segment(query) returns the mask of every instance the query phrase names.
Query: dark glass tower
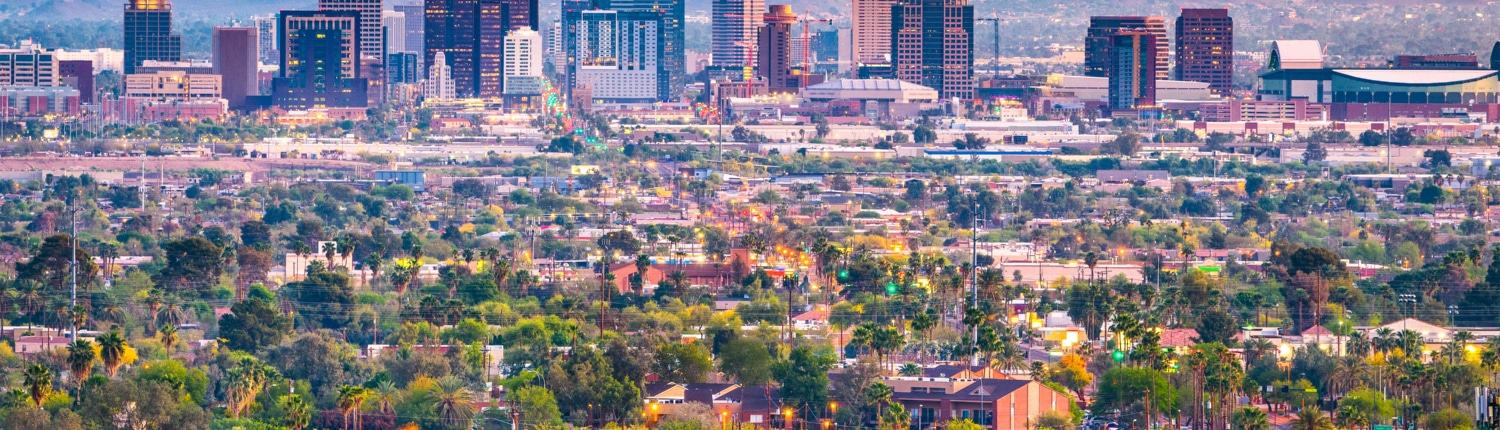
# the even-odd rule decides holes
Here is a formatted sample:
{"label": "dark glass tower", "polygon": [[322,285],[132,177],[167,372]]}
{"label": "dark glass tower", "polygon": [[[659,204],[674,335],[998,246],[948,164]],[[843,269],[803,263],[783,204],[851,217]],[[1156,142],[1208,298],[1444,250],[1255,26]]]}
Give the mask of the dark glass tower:
{"label": "dark glass tower", "polygon": [[1096,16],[1091,18],[1085,41],[1085,76],[1107,77],[1113,57],[1111,50],[1114,35],[1123,32],[1146,32],[1155,35],[1157,44],[1155,66],[1158,79],[1168,79],[1169,50],[1164,18],[1159,16]]}
{"label": "dark glass tower", "polygon": [[1132,109],[1155,105],[1157,42],[1157,34],[1138,31],[1136,32],[1120,32],[1111,37],[1111,57],[1109,76],[1109,105],[1111,109]]}
{"label": "dark glass tower", "polygon": [[934,88],[942,99],[958,98],[971,101],[976,91],[973,77],[973,7],[965,0],[907,0],[892,6],[892,36],[891,53],[893,74],[896,79]]}
{"label": "dark glass tower", "polygon": [[501,97],[503,62],[503,39],[510,31],[521,28],[538,29],[537,0],[425,0],[425,11],[423,64],[430,64],[435,53],[442,50],[450,64],[455,87],[459,97]]}
{"label": "dark glass tower", "polygon": [[280,75],[272,81],[274,105],[288,109],[306,109],[340,107],[367,107],[369,80],[361,77],[361,64],[359,56],[359,13],[355,11],[283,11],[280,15],[280,42],[282,53]]}
{"label": "dark glass tower", "polygon": [[1211,91],[1223,95],[1228,95],[1233,89],[1233,79],[1234,25],[1227,9],[1184,9],[1176,22],[1176,58],[1175,79],[1209,83]]}
{"label": "dark glass tower", "polygon": [[172,3],[166,0],[131,0],[124,5],[123,25],[124,39],[124,74],[132,74],[139,65],[146,60],[169,61],[181,61],[181,35],[172,33]]}

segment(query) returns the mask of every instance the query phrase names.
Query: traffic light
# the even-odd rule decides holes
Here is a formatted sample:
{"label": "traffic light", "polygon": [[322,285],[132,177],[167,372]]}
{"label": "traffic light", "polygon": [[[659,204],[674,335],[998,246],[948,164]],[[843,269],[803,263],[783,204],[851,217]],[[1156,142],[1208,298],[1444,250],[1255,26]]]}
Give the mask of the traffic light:
{"label": "traffic light", "polygon": [[893,283],[888,283],[886,287],[886,291],[888,295],[893,295],[897,293],[897,285]]}
{"label": "traffic light", "polygon": [[1119,350],[1114,350],[1112,354],[1112,358],[1116,361],[1123,361],[1123,360],[1125,356],[1124,352]]}
{"label": "traffic light", "polygon": [[837,275],[840,280],[847,280],[849,276],[849,272],[846,270],[840,270]]}

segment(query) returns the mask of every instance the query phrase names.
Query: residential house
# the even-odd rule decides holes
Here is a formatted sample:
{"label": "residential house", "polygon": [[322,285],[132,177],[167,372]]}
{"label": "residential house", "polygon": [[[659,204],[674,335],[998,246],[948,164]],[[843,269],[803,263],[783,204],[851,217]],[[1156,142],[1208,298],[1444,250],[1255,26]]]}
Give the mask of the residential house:
{"label": "residential house", "polygon": [[741,403],[734,399],[726,396],[740,389],[740,385],[723,383],[702,383],[680,384],[668,382],[647,384],[643,393],[643,399],[648,406],[647,410],[648,418],[653,422],[660,422],[677,414],[677,409],[682,405],[692,403],[710,405],[712,409],[720,414],[722,421],[727,421],[732,416],[739,416]]}
{"label": "residential house", "polygon": [[1160,334],[1160,344],[1162,348],[1169,349],[1178,354],[1185,354],[1194,345],[1198,343],[1198,334],[1196,329],[1177,328],[1163,330]]}
{"label": "residential house", "polygon": [[1171,176],[1170,172],[1165,170],[1098,170],[1097,175],[1099,181],[1104,183],[1145,182],[1155,180],[1170,180]]}
{"label": "residential house", "polygon": [[[738,281],[733,274],[731,266],[723,264],[697,263],[690,264],[653,264],[647,267],[643,285],[645,293],[653,292],[658,284],[663,280],[670,279],[671,274],[680,271],[684,272],[689,286],[705,286],[715,290],[721,287],[734,284]],[[610,271],[615,277],[618,292],[622,294],[633,290],[629,279],[637,273],[636,264],[632,263],[619,263],[611,266]]]}
{"label": "residential house", "polygon": [[23,336],[15,340],[14,352],[25,355],[29,355],[44,352],[65,348],[71,342],[70,338],[58,336]]}
{"label": "residential house", "polygon": [[1067,394],[1055,391],[1035,381],[1012,379],[976,379],[913,377],[886,377],[883,381],[893,389],[892,399],[902,404],[911,415],[913,428],[925,429],[953,419],[970,419],[984,428],[996,430],[1029,430],[1043,413],[1054,412],[1068,413],[1073,401]]}
{"label": "residential house", "polygon": [[812,309],[792,317],[792,323],[795,330],[801,331],[825,328],[828,323],[828,309],[827,305],[818,305]]}
{"label": "residential house", "polygon": [[862,208],[861,202],[858,198],[850,196],[822,196],[821,201],[824,209],[829,213],[839,212],[847,216],[851,216],[859,212]]}

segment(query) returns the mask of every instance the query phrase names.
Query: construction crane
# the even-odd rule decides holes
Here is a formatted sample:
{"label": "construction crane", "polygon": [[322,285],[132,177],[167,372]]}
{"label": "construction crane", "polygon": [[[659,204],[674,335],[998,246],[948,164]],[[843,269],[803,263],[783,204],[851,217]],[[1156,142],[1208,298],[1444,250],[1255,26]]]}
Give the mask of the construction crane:
{"label": "construction crane", "polygon": [[801,83],[800,87],[805,89],[808,85],[808,77],[811,72],[812,66],[810,59],[810,46],[812,40],[809,25],[813,23],[831,24],[831,21],[827,19],[812,19],[810,9],[807,9],[803,18],[800,19],[803,25],[802,34],[803,42]]}
{"label": "construction crane", "polygon": [[995,40],[994,51],[995,56],[993,66],[995,73],[998,77],[999,71],[1000,55],[1000,23],[1012,21],[1009,19],[1003,19],[998,17],[998,12],[994,12],[992,18],[975,18],[975,22],[993,22],[995,31],[994,35]]}

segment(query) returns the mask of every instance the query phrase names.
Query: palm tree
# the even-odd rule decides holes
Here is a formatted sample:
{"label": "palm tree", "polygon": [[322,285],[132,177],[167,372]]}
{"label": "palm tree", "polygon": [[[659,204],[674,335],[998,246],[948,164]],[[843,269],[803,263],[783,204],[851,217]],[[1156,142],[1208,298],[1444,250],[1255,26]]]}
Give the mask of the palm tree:
{"label": "palm tree", "polygon": [[1266,412],[1256,407],[1250,406],[1246,406],[1238,409],[1234,412],[1230,420],[1232,428],[1240,430],[1271,430],[1271,426],[1268,419]]}
{"label": "palm tree", "polygon": [[867,404],[875,406],[876,410],[876,415],[879,420],[882,416],[881,409],[882,405],[889,403],[892,399],[893,393],[892,387],[881,382],[875,382],[869,386],[866,390],[865,396]]}
{"label": "palm tree", "polygon": [[1340,358],[1333,371],[1328,378],[1327,384],[1331,395],[1337,396],[1360,385],[1364,380],[1364,376],[1369,372],[1369,366],[1363,357],[1355,355],[1347,355]]}
{"label": "palm tree", "polygon": [[164,301],[159,313],[159,319],[165,324],[175,326],[180,325],[186,317],[186,313],[183,307],[181,300],[175,297],[171,297]]}
{"label": "palm tree", "polygon": [[1098,255],[1091,251],[1085,253],[1083,257],[1085,265],[1090,269],[1090,284],[1094,283],[1095,273],[1095,268],[1099,261]]}
{"label": "palm tree", "polygon": [[1465,353],[1467,345],[1475,339],[1475,335],[1471,332],[1466,330],[1461,330],[1453,333],[1450,344],[1452,350],[1449,355],[1450,364],[1454,364],[1454,361],[1461,359]]}
{"label": "palm tree", "polygon": [[384,262],[384,258],[379,254],[375,253],[370,253],[362,263],[369,269],[370,273],[369,277],[366,283],[367,286],[377,278],[378,278],[380,269]]}
{"label": "palm tree", "polygon": [[393,268],[389,271],[388,276],[396,289],[398,296],[404,296],[407,289],[419,274],[421,265],[417,260],[413,259],[396,260]]}
{"label": "palm tree", "polygon": [[116,331],[111,331],[100,336],[97,340],[100,346],[100,356],[104,363],[106,372],[110,378],[115,377],[121,365],[122,365],[125,352],[128,347],[126,340]]}
{"label": "palm tree", "polygon": [[379,411],[382,414],[393,414],[393,404],[399,397],[401,393],[392,381],[387,380],[381,382],[373,391],[372,396],[378,401]]}
{"label": "palm tree", "polygon": [[28,367],[24,373],[24,383],[33,402],[37,407],[41,407],[41,402],[51,393],[53,377],[52,372],[44,365],[37,363]]}
{"label": "palm tree", "polygon": [[914,377],[922,375],[922,367],[914,363],[904,363],[899,369],[899,373],[901,376]]}
{"label": "palm tree", "polygon": [[309,424],[311,415],[311,407],[299,394],[281,395],[280,400],[281,406],[284,412],[283,419],[283,423],[289,428],[293,430],[300,430]]}
{"label": "palm tree", "polygon": [[1372,342],[1374,349],[1383,354],[1387,354],[1392,350],[1396,348],[1397,344],[1394,332],[1391,328],[1383,327],[1376,330]]}
{"label": "palm tree", "polygon": [[167,325],[162,327],[159,331],[159,338],[165,349],[166,349],[170,352],[177,343],[179,341],[178,330],[176,326]]}
{"label": "palm tree", "polygon": [[438,380],[438,390],[433,402],[434,412],[441,422],[450,427],[454,428],[468,425],[475,414],[475,408],[471,402],[469,390],[459,378],[448,376]]}
{"label": "palm tree", "polygon": [[1338,424],[1351,430],[1358,430],[1366,428],[1370,423],[1370,419],[1362,409],[1353,405],[1345,405],[1338,408],[1336,413]]}
{"label": "palm tree", "polygon": [[1371,346],[1370,342],[1366,337],[1365,332],[1361,331],[1354,331],[1349,334],[1346,344],[1347,354],[1362,357],[1367,356],[1371,350]]}
{"label": "palm tree", "polygon": [[367,389],[359,386],[344,385],[339,387],[336,400],[336,405],[340,409],[344,419],[344,429],[349,429],[351,420],[350,416],[353,412],[355,416],[354,421],[359,418],[356,410],[360,405],[368,394]]}
{"label": "palm tree", "polygon": [[1397,342],[1399,342],[1399,346],[1409,357],[1420,358],[1421,351],[1421,347],[1424,343],[1423,335],[1413,330],[1408,329],[1397,332]]}
{"label": "palm tree", "polygon": [[111,324],[116,325],[123,323],[125,316],[123,308],[115,304],[110,304],[102,308],[93,320],[110,322]]}
{"label": "palm tree", "polygon": [[1320,411],[1318,407],[1314,406],[1309,406],[1299,411],[1290,424],[1289,430],[1335,430],[1334,424],[1328,416]]}
{"label": "palm tree", "polygon": [[239,418],[241,413],[249,406],[258,395],[268,380],[274,376],[275,370],[261,363],[255,358],[247,356],[240,359],[239,364],[225,372],[225,378],[228,382],[228,408],[233,418]]}
{"label": "palm tree", "polygon": [[[509,260],[495,260],[491,265],[490,272],[498,292],[503,293],[507,292],[505,286],[512,274],[511,263]],[[498,255],[500,251],[492,249],[496,255]]]}
{"label": "palm tree", "polygon": [[82,393],[82,384],[87,377],[95,362],[98,358],[91,342],[80,339],[70,344],[67,348],[67,360],[71,374],[70,376],[74,381],[77,386],[79,397],[76,401],[81,401]]}
{"label": "palm tree", "polygon": [[1275,350],[1275,346],[1268,340],[1263,338],[1254,338],[1243,343],[1243,348],[1247,368],[1255,365],[1263,357],[1267,354]]}
{"label": "palm tree", "polygon": [[159,310],[162,304],[162,298],[160,292],[154,289],[149,291],[147,296],[143,301],[147,305],[148,315],[150,322],[145,328],[148,330],[147,335],[154,335],[154,330],[160,326],[157,324],[158,314]]}

